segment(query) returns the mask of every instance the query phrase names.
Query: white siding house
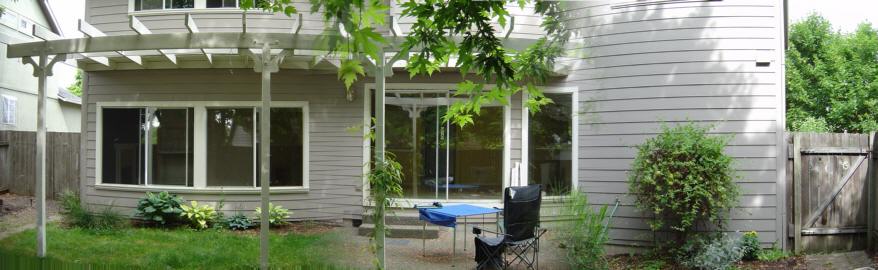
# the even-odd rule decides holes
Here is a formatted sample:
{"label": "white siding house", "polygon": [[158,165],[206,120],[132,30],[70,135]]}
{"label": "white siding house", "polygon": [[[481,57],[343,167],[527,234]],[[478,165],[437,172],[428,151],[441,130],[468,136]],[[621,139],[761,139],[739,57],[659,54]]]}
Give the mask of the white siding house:
{"label": "white siding house", "polygon": [[[613,245],[650,245],[652,235],[626,190],[627,171],[635,154],[634,146],[655,135],[662,125],[691,121],[713,126],[713,133],[735,135],[727,150],[737,161],[743,195],[730,220],[730,230],[756,230],[765,244],[784,241],[784,144],[783,4],[781,0],[669,1],[619,1],[566,2],[569,22],[574,29],[578,58],[565,60],[570,74],[554,77],[545,89],[557,104],[533,115],[522,108],[522,95],[514,96],[508,105],[487,106],[473,129],[458,129],[435,120],[454,99],[452,91],[460,73],[450,72],[409,79],[402,68],[387,80],[387,148],[404,165],[406,203],[438,201],[498,204],[503,186],[545,183],[551,196],[576,187],[589,195],[593,204],[609,204],[622,200],[610,233]],[[211,50],[212,58],[178,49],[174,63],[162,55],[144,55],[140,64],[117,57],[108,66],[83,58],[78,64],[86,70],[83,106],[84,173],[81,192],[92,205],[110,205],[131,212],[145,191],[169,190],[191,200],[214,202],[224,199],[227,211],[250,211],[260,203],[256,178],[256,113],[260,92],[260,77],[238,55]],[[274,123],[290,141],[287,149],[272,150],[272,162],[285,161],[272,176],[272,201],[293,210],[293,219],[326,219],[359,218],[366,204],[363,173],[372,147],[362,132],[373,112],[370,78],[354,84],[355,94],[348,97],[331,61],[309,61],[303,63],[286,62],[272,78],[272,97],[287,122]],[[202,32],[243,32],[241,11],[235,8],[209,8],[210,0],[194,0],[192,8],[144,9],[145,0],[86,0],[86,21],[107,35],[133,35],[131,15],[156,34],[186,32],[185,15],[190,14]],[[299,33],[320,33],[324,27],[321,14],[303,14],[302,20],[252,11],[246,15],[246,32],[288,32],[300,25]],[[518,12],[510,38],[535,39],[541,35],[540,18],[525,10]],[[409,27],[410,18],[396,21],[404,34]],[[307,1],[300,1],[298,10],[309,11]],[[399,8],[392,8],[389,15],[399,14]]]}

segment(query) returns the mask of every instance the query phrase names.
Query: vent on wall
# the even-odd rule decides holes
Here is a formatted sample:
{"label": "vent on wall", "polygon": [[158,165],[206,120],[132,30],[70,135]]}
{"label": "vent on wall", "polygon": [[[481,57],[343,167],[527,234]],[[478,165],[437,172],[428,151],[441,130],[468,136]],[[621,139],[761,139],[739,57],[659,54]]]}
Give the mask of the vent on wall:
{"label": "vent on wall", "polygon": [[672,4],[686,3],[709,2],[717,2],[723,0],[657,0],[655,1],[640,1],[623,3],[618,5],[611,6],[611,9],[618,9],[634,7],[649,6],[655,5]]}

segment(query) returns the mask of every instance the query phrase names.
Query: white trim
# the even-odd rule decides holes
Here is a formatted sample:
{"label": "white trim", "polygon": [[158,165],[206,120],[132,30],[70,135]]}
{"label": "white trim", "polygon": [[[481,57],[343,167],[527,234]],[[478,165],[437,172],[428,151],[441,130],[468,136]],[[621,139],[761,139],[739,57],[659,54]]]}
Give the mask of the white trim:
{"label": "white trim", "polygon": [[370,189],[368,179],[368,175],[371,169],[371,163],[370,165],[371,157],[370,158],[371,150],[371,142],[370,133],[372,125],[371,120],[371,96],[372,88],[367,87],[363,89],[363,124],[362,133],[363,147],[362,151],[363,157],[363,166],[362,189],[361,187],[362,195],[362,201],[363,205],[369,205],[369,201],[368,194],[370,193]]}
{"label": "white trim", "polygon": [[[94,188],[99,190],[132,191],[142,192],[151,191],[166,191],[181,194],[247,194],[258,195],[261,191],[259,187],[222,187],[200,188],[196,188],[180,186],[164,185],[138,185],[116,184],[96,184]],[[306,193],[310,190],[305,187],[271,187],[271,194],[296,193]]]}
{"label": "white trim", "polygon": [[[778,88],[776,97],[777,107],[776,111],[777,115],[776,124],[776,151],[777,155],[776,164],[776,174],[777,179],[776,184],[777,211],[779,213],[776,217],[776,237],[775,242],[779,242],[782,249],[789,250],[787,234],[788,226],[787,210],[786,169],[787,160],[786,121],[785,117],[786,107],[785,99],[786,97],[786,66],[785,62],[786,50],[786,25],[787,21],[785,9],[787,4],[787,1],[782,1],[777,7],[778,16],[775,17],[778,23],[776,29],[779,38],[776,38],[778,49],[774,51],[776,52],[775,60],[772,64],[776,70],[775,74]],[[874,187],[867,186],[867,188],[874,190]]]}
{"label": "white trim", "polygon": [[[571,171],[571,189],[578,191],[579,185],[579,179],[578,175],[579,169],[579,130],[580,126],[579,95],[578,87],[547,87],[543,89],[543,93],[556,94],[571,94]],[[522,92],[522,97],[521,104],[522,108],[521,151],[522,172],[523,184],[527,186],[529,179],[529,130],[530,114],[526,105],[527,99],[529,96],[526,92]],[[559,198],[565,196],[548,196],[545,198]]]}
{"label": "white trim", "polygon": [[503,171],[502,175],[503,179],[503,183],[501,187],[501,195],[503,190],[511,185],[510,172],[511,174],[510,168],[511,160],[510,162],[511,154],[511,127],[512,129],[511,120],[511,96],[508,95],[506,105],[502,107],[504,107],[504,120],[503,141],[504,145],[503,152]]}
{"label": "white trim", "polygon": [[[259,187],[207,187],[206,167],[206,109],[212,107],[248,107],[259,108],[262,104],[257,101],[127,101],[123,102],[96,102],[96,139],[95,182],[96,186],[107,187],[117,186],[121,184],[103,184],[102,179],[102,166],[103,108],[149,107],[158,108],[194,108],[193,138],[194,142],[193,156],[193,187],[177,186],[142,185],[120,185],[126,187],[134,187],[134,190],[147,190],[159,188],[165,190],[169,187],[173,187],[177,190],[198,190],[224,192],[259,192]],[[310,113],[308,101],[272,101],[272,108],[302,108],[303,142],[303,157],[302,187],[272,187],[271,190],[283,190],[287,189],[301,191],[310,189]]]}

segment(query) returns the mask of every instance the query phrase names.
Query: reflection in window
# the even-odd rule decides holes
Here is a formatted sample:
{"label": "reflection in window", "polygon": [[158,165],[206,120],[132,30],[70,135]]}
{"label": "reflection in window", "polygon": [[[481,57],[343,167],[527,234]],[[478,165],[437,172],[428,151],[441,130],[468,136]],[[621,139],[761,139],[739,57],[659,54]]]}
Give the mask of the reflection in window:
{"label": "reflection in window", "polygon": [[106,108],[102,112],[103,116],[101,145],[102,163],[102,182],[116,184],[143,184],[142,148],[142,127],[144,112],[144,108]]}
{"label": "reflection in window", "polygon": [[[303,186],[303,144],[304,140],[302,108],[271,108],[271,132],[270,136],[271,142],[270,157],[270,186]],[[257,133],[257,146],[256,150],[257,164],[261,164],[260,156],[258,153],[261,144],[259,135]],[[256,186],[260,186],[259,172],[256,175]],[[257,110],[257,116],[260,114]]]}
{"label": "reflection in window", "polygon": [[207,0],[206,5],[207,8],[236,8],[237,6],[237,0]]}
{"label": "reflection in window", "polygon": [[165,0],[165,8],[168,9],[173,9],[190,8],[194,8],[194,0]]}
{"label": "reflection in window", "polygon": [[135,0],[134,3],[134,9],[135,11],[146,10],[151,10],[162,9],[163,7],[163,0]]}
{"label": "reflection in window", "polygon": [[554,103],[543,106],[539,111],[530,115],[528,135],[528,175],[529,183],[536,184],[542,184],[549,195],[563,195],[570,191],[572,182],[572,100],[572,94],[556,94],[546,93],[545,95],[554,101]]}
{"label": "reflection in window", "polygon": [[254,186],[255,164],[254,129],[255,125],[253,108],[207,108],[207,186]]}
{"label": "reflection in window", "polygon": [[149,140],[147,152],[147,159],[150,164],[147,174],[150,184],[159,185],[179,185],[192,186],[193,164],[193,127],[193,109],[148,109],[147,120],[149,135]]}

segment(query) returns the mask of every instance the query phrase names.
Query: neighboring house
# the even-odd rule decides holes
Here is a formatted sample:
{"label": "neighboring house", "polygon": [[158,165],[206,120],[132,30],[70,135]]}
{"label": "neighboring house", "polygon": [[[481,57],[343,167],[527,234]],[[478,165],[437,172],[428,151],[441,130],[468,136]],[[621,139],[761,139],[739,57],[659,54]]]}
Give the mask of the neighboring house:
{"label": "neighboring house", "polygon": [[[503,186],[543,183],[550,197],[577,188],[587,193],[594,204],[610,204],[622,200],[610,233],[614,245],[652,244],[652,234],[627,193],[626,175],[635,154],[633,146],[656,134],[662,125],[691,121],[714,126],[714,132],[735,135],[727,152],[736,158],[743,195],[732,215],[729,230],[757,230],[764,244],[785,242],[784,117],[784,14],[782,1],[731,0],[727,1],[567,1],[570,21],[582,48],[575,51],[580,58],[564,59],[563,66],[545,89],[556,103],[531,116],[522,106],[523,96],[514,96],[508,105],[485,106],[473,125],[462,129],[436,120],[454,100],[453,90],[460,77],[456,70],[412,79],[400,68],[386,81],[387,150],[395,154],[406,172],[403,204],[438,201],[499,205]],[[88,203],[132,212],[143,192],[168,190],[191,200],[216,202],[224,199],[227,211],[250,211],[259,204],[257,137],[260,75],[252,69],[254,63],[235,49],[150,47],[151,51],[94,54],[78,62],[84,70],[83,197]],[[272,76],[273,95],[271,165],[272,201],[293,210],[293,219],[359,219],[368,203],[364,190],[364,166],[369,160],[371,143],[363,133],[374,111],[371,76],[354,85],[355,94],[348,97],[335,72],[337,61],[298,49],[280,65],[281,70]],[[234,1],[204,0],[88,0],[85,20],[96,28],[87,30],[96,40],[143,41],[142,46],[161,46],[144,40],[167,33],[216,32],[249,34],[211,35],[213,44],[266,33],[297,33],[297,38],[310,38],[323,31],[322,15],[305,13],[302,20],[257,11],[247,13],[246,29],[242,29],[242,16]],[[527,11],[518,12],[509,38],[521,41],[541,36],[540,18]],[[180,46],[188,38],[210,47],[207,34],[167,35],[167,46]],[[410,20],[402,17],[389,28],[406,33]],[[557,208],[546,208],[546,216],[557,215]],[[187,27],[186,13],[190,15],[196,27]],[[299,3],[298,10],[309,11],[308,3]],[[250,47],[254,40],[241,40],[239,44]],[[400,7],[393,7],[389,15],[399,15]],[[91,44],[113,49],[111,44]]]}
{"label": "neighboring house", "polygon": [[[0,61],[0,116],[0,131],[8,131],[36,132],[37,83],[37,78],[32,75],[33,71],[31,66],[23,64],[20,58],[11,59],[3,57]],[[33,36],[33,25],[47,29],[58,35],[62,35],[57,22],[46,0],[30,0],[24,1],[0,0],[0,6],[5,7],[5,11],[0,18],[0,54],[6,54],[6,45],[41,40]],[[55,75],[48,80],[47,124],[49,132],[80,132],[80,99],[66,91],[67,83],[71,82],[75,72],[75,68],[68,65],[58,64],[54,70]]]}

